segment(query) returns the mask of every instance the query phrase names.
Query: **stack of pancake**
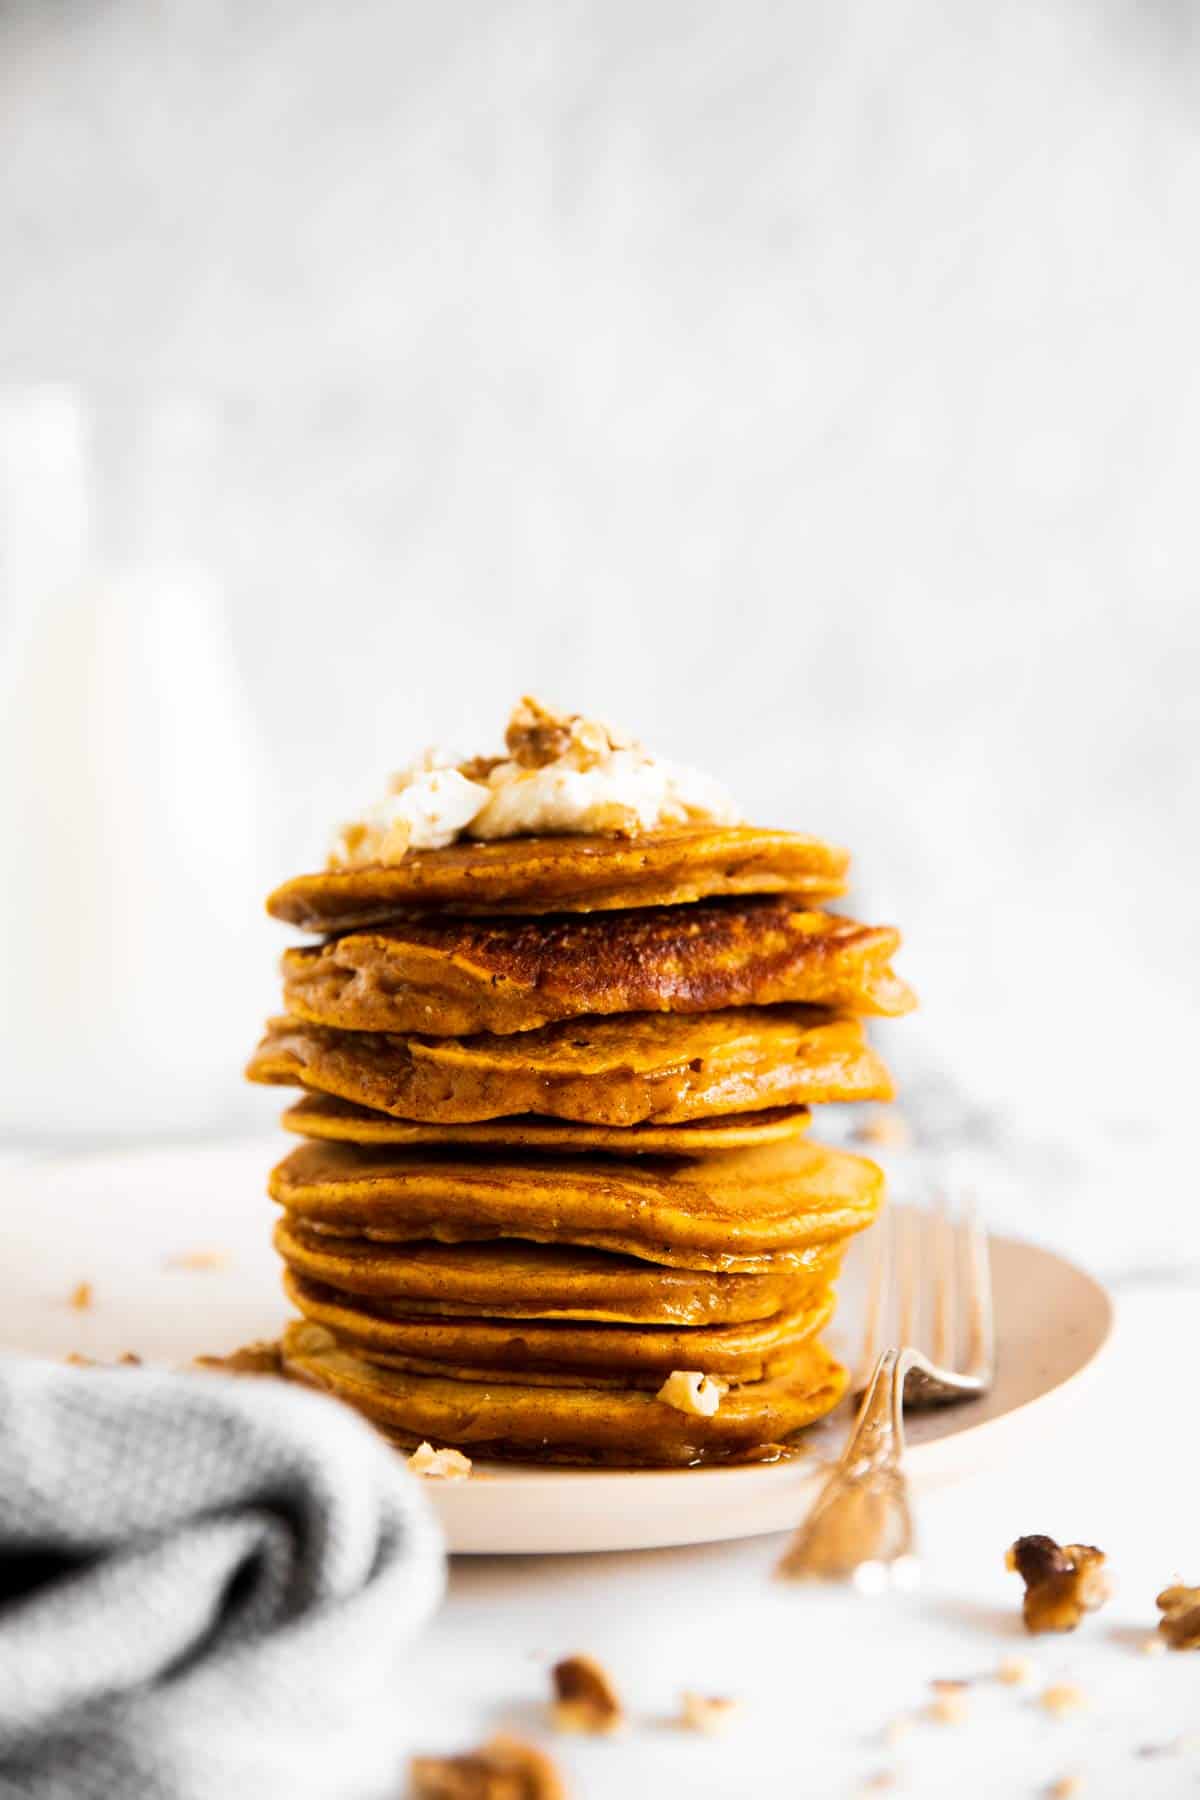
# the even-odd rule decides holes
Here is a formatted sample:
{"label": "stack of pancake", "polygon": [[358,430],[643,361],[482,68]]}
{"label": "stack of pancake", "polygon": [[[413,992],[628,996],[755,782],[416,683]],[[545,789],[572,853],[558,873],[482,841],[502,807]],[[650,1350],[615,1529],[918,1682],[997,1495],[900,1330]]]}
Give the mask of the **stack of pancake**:
{"label": "stack of pancake", "polygon": [[864,1037],[861,1014],[901,1014],[913,998],[889,967],[899,936],[816,909],[845,890],[846,854],[807,837],[740,826],[693,825],[620,836],[528,837],[413,851],[393,864],[334,868],[287,882],[267,903],[273,915],[320,937],[284,955],[285,1015],[272,1022],[247,1071],[253,1080],[301,1088],[283,1123],[305,1140],[273,1172],[270,1191],[283,1210],[276,1237],[288,1294],[303,1317],[284,1337],[285,1370],[347,1399],[401,1445],[430,1441],[481,1456],[624,1465],[675,1465],[768,1457],[840,1399],[847,1375],[818,1340],[833,1311],[832,1285],[847,1239],[872,1221],[882,1200],[882,1175],[870,1161],[807,1140],[811,1104],[890,1098],[889,1076]]}

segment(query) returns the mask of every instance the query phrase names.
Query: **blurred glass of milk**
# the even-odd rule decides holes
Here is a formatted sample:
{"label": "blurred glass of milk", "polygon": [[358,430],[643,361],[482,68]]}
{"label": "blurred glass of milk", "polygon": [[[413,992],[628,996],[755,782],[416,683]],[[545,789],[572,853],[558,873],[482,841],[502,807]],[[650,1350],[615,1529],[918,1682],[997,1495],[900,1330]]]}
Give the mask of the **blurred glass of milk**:
{"label": "blurred glass of milk", "polygon": [[8,1139],[124,1138],[206,1130],[247,1115],[238,1073],[264,1009],[263,972],[272,966],[260,903],[271,862],[261,757],[232,651],[221,593],[201,569],[169,559],[169,534],[143,534],[135,558],[97,556],[86,420],[72,389],[36,388],[0,394],[0,843],[0,1132]]}

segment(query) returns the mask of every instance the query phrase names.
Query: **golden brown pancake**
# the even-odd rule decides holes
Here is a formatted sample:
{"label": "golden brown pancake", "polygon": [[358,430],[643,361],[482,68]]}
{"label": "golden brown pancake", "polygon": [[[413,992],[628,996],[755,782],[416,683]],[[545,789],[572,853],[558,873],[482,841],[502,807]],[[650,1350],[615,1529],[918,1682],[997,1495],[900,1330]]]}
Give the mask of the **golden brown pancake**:
{"label": "golden brown pancake", "polygon": [[505,1237],[606,1249],[677,1267],[767,1273],[801,1269],[796,1253],[841,1239],[869,1225],[882,1202],[883,1176],[867,1159],[801,1142],[699,1160],[644,1157],[631,1164],[604,1157],[549,1158],[526,1153],[402,1152],[312,1141],[299,1147],[272,1171],[268,1191],[292,1214],[350,1234],[389,1241],[425,1239],[453,1242]]}
{"label": "golden brown pancake", "polygon": [[602,1125],[672,1124],[694,1119],[835,1100],[891,1099],[893,1089],[885,1068],[866,1042],[859,1021],[815,1009],[782,1005],[698,1015],[638,1014],[557,1024],[510,1036],[482,1035],[465,1039],[342,1031],[288,1018],[273,1020],[246,1071],[252,1081],[310,1087],[407,1120],[454,1124],[527,1113]]}
{"label": "golden brown pancake", "polygon": [[330,1329],[343,1347],[386,1366],[462,1379],[535,1381],[590,1386],[659,1386],[674,1369],[693,1368],[739,1382],[761,1380],[794,1364],[801,1345],[826,1326],[834,1308],[831,1289],[820,1289],[768,1319],[740,1324],[683,1328],[657,1325],[583,1324],[566,1321],[513,1321],[389,1315],[381,1303],[347,1295],[288,1271],[284,1279],[285,1292],[306,1319]]}
{"label": "golden brown pancake", "polygon": [[693,1013],[781,1002],[808,1002],[859,1013],[900,1014],[915,1004],[911,991],[889,967],[900,940],[894,928],[865,926],[776,897],[538,920],[479,920],[414,916],[401,923],[350,933],[321,946],[289,950],[283,960],[285,1002],[291,1015],[342,1029],[446,1035],[523,1032],[557,1020],[581,1016],[652,1012]]}
{"label": "golden brown pancake", "polygon": [[840,1243],[822,1244],[791,1254],[786,1273],[734,1274],[671,1267],[628,1256],[573,1246],[502,1239],[455,1243],[420,1241],[390,1243],[333,1234],[304,1219],[285,1214],[277,1224],[273,1243],[286,1265],[306,1279],[368,1300],[388,1317],[441,1315],[499,1319],[563,1319],[598,1322],[687,1326],[736,1324],[769,1318],[836,1278],[844,1250]]}
{"label": "golden brown pancake", "polygon": [[817,1341],[806,1344],[793,1367],[781,1376],[730,1388],[713,1417],[703,1418],[679,1411],[645,1390],[468,1381],[384,1368],[337,1347],[331,1333],[306,1323],[288,1327],[281,1346],[285,1373],[319,1387],[354,1406],[396,1442],[409,1446],[425,1441],[452,1445],[476,1457],[636,1466],[687,1466],[705,1462],[757,1460],[777,1453],[803,1427],[832,1410],[846,1389],[847,1373]]}
{"label": "golden brown pancake", "polygon": [[805,1108],[779,1108],[725,1118],[718,1117],[670,1125],[601,1126],[550,1120],[527,1114],[470,1124],[446,1125],[425,1124],[402,1120],[322,1093],[307,1093],[281,1116],[283,1125],[298,1135],[346,1142],[408,1146],[442,1144],[523,1146],[531,1149],[573,1153],[599,1150],[625,1154],[663,1153],[677,1155],[699,1155],[795,1139],[807,1131],[811,1116]]}
{"label": "golden brown pancake", "polygon": [[334,932],[388,918],[413,907],[434,907],[455,912],[534,914],[680,904],[718,894],[788,893],[823,902],[845,892],[848,853],[808,836],[747,826],[698,825],[663,828],[634,837],[568,835],[515,838],[492,842],[457,842],[445,848],[414,851],[395,864],[332,869],[291,879],[269,896],[267,907],[272,916],[311,931]]}

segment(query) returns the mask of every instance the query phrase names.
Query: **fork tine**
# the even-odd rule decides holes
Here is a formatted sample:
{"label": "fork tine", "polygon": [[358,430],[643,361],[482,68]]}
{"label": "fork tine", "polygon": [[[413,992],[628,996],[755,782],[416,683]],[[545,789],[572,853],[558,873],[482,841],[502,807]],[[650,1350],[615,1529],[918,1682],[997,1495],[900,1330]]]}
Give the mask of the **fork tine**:
{"label": "fork tine", "polygon": [[869,1275],[862,1342],[853,1381],[853,1393],[864,1391],[872,1376],[883,1338],[885,1302],[889,1283],[889,1273],[894,1255],[892,1208],[888,1205],[869,1235],[870,1258]]}
{"label": "fork tine", "polygon": [[975,1194],[971,1192],[964,1197],[960,1233],[965,1271],[965,1283],[968,1312],[968,1336],[965,1374],[990,1378],[994,1360],[994,1326],[989,1253]]}
{"label": "fork tine", "polygon": [[956,1239],[946,1194],[940,1189],[936,1195],[932,1220],[932,1286],[933,1308],[931,1360],[943,1368],[954,1368],[958,1342],[958,1287],[955,1264]]}

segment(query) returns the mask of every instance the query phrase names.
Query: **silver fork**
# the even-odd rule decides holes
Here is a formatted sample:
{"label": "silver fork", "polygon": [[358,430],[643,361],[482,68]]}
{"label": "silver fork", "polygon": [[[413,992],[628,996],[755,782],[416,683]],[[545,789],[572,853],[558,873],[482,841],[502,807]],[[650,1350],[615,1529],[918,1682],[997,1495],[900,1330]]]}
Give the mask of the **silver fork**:
{"label": "silver fork", "polygon": [[[915,1575],[914,1537],[907,1485],[903,1472],[903,1410],[953,1403],[977,1397],[989,1390],[994,1372],[994,1326],[987,1242],[971,1197],[954,1214],[941,1196],[930,1213],[913,1207],[889,1208],[876,1228],[862,1348],[854,1389],[864,1395],[850,1439],[779,1565],[778,1574],[791,1578],[852,1579],[864,1589],[905,1584]],[[927,1314],[929,1356],[916,1347],[921,1313]]]}

